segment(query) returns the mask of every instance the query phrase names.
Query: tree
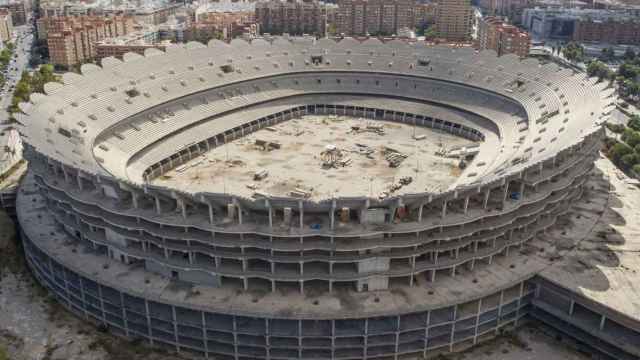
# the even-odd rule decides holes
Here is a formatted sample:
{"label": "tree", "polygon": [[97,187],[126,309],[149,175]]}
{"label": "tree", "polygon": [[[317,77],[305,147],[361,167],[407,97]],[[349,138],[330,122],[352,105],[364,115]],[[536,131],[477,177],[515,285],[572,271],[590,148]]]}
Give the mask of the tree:
{"label": "tree", "polygon": [[621,143],[617,142],[619,143],[614,144],[609,151],[609,154],[611,158],[614,162],[619,164],[621,161],[622,157],[633,152],[632,148],[625,144]]}
{"label": "tree", "polygon": [[610,131],[617,134],[621,134],[624,130],[625,129],[624,125],[607,122],[605,125]]}
{"label": "tree", "polygon": [[636,131],[632,130],[634,129],[626,128],[628,129],[625,129],[621,137],[622,140],[632,148],[639,144],[640,144],[640,132]]}
{"label": "tree", "polygon": [[636,79],[640,73],[640,67],[631,63],[624,62],[618,69],[618,73],[624,80],[631,79]]}
{"label": "tree", "polygon": [[615,52],[613,48],[611,47],[607,47],[609,48],[604,48],[602,49],[600,57],[599,57],[602,61],[609,62],[613,60],[615,60]]}
{"label": "tree", "polygon": [[627,124],[628,127],[636,131],[640,131],[640,116],[636,114],[632,114]]}
{"label": "tree", "polygon": [[583,60],[584,56],[584,47],[578,43],[574,42],[570,42],[568,45],[563,48],[563,55],[570,61],[576,63],[574,62],[579,62]]}
{"label": "tree", "polygon": [[599,80],[608,79],[613,77],[613,72],[609,69],[607,65],[600,61],[591,61],[587,67],[587,74],[592,77],[598,77]]}
{"label": "tree", "polygon": [[624,54],[623,55],[623,59],[627,60],[625,61],[630,61],[634,59],[636,57],[636,53],[634,51],[631,47],[627,47]]}
{"label": "tree", "polygon": [[640,175],[640,164],[637,164],[632,167],[632,170],[636,175]]}
{"label": "tree", "polygon": [[633,153],[623,155],[620,159],[620,163],[625,169],[629,169],[638,164],[639,160],[639,156],[637,154]]}

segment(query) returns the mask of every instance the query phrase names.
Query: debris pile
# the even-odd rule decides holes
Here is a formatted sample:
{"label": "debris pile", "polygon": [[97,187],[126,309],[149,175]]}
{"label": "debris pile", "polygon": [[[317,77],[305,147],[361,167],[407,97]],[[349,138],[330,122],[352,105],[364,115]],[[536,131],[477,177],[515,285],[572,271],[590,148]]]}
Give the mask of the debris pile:
{"label": "debris pile", "polygon": [[263,151],[270,151],[281,148],[281,144],[276,142],[268,141],[259,139],[255,139],[255,146]]}
{"label": "debris pile", "polygon": [[353,152],[362,155],[363,155],[371,159],[373,159],[373,158],[372,154],[376,151],[374,149],[366,145],[362,144],[356,143],[356,147],[351,151]]}
{"label": "debris pile", "polygon": [[296,187],[295,189],[290,191],[289,194],[291,196],[297,198],[308,198],[311,196],[312,192],[309,190],[307,190],[302,188]]}
{"label": "debris pile", "polygon": [[267,177],[269,173],[268,172],[266,169],[262,169],[257,171],[254,173],[254,180],[257,181],[263,180],[263,179]]}
{"label": "debris pile", "polygon": [[383,191],[379,195],[379,199],[383,199],[391,195],[402,188],[404,186],[406,186],[412,183],[413,179],[411,176],[408,176],[400,178],[398,183],[393,183],[387,186],[387,189]]}
{"label": "debris pile", "polygon": [[385,147],[383,153],[385,157],[389,164],[389,167],[393,167],[394,168],[399,166],[408,156],[408,155],[401,153],[398,151],[394,149],[387,147]]}
{"label": "debris pile", "polygon": [[351,164],[352,160],[346,153],[334,145],[330,145],[332,144],[326,146],[324,151],[321,153],[321,157],[322,163],[323,168],[332,168],[345,167]]}
{"label": "debris pile", "polygon": [[349,132],[359,134],[357,133],[371,132],[380,135],[384,135],[385,133],[384,126],[383,124],[379,124],[373,123],[369,122],[371,123],[367,123],[364,127],[357,125],[351,126],[351,131]]}

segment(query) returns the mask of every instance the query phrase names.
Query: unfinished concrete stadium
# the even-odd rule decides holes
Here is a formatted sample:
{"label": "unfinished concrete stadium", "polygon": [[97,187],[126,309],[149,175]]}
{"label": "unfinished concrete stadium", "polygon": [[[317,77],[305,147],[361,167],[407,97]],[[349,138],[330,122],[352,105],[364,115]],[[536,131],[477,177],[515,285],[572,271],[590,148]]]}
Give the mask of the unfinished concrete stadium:
{"label": "unfinished concrete stadium", "polygon": [[[580,296],[539,274],[550,262],[522,249],[552,226],[582,194],[597,157],[613,89],[582,74],[550,64],[464,48],[430,47],[397,41],[277,38],[270,40],[194,43],[124,56],[82,66],[82,74],[64,73],[62,83],[51,83],[21,106],[29,171],[18,196],[18,215],[28,263],[37,279],[72,313],[106,326],[113,333],[204,359],[414,359],[465,349],[533,316],[570,332],[616,359],[635,358],[639,351],[618,342],[638,338],[638,319]],[[614,340],[597,335],[604,329],[616,329]]]}

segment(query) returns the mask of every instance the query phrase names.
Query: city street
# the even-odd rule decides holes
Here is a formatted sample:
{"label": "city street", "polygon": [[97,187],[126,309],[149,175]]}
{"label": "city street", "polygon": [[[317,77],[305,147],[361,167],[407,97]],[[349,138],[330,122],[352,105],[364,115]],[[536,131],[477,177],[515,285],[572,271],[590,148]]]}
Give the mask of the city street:
{"label": "city street", "polygon": [[0,123],[6,123],[9,117],[6,108],[10,105],[14,89],[16,84],[20,79],[22,73],[28,66],[31,53],[30,51],[33,38],[32,28],[29,22],[27,25],[18,26],[14,28],[14,45],[15,43],[14,53],[18,56],[12,56],[12,59],[8,65],[5,76],[5,84],[0,90]]}

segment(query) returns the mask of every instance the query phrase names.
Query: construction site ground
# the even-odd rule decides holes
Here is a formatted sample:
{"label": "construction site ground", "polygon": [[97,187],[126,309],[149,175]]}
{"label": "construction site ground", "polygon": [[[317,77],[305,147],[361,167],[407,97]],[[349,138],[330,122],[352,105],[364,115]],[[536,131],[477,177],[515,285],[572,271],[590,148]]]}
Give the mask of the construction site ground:
{"label": "construction site ground", "polygon": [[[204,155],[172,170],[155,180],[154,184],[195,192],[204,191],[235,194],[251,198],[256,192],[276,196],[297,196],[290,193],[299,190],[302,194],[297,195],[318,200],[342,196],[365,196],[376,197],[429,191],[436,192],[447,189],[460,174],[459,160],[435,154],[463,147],[474,146],[472,141],[437,130],[385,121],[378,121],[340,116],[309,116],[291,120],[255,132],[213,149]],[[264,178],[256,180],[255,175],[261,171],[266,173]],[[395,186],[409,178],[410,182],[390,191]],[[397,167],[390,166],[390,162],[397,162]]]}

